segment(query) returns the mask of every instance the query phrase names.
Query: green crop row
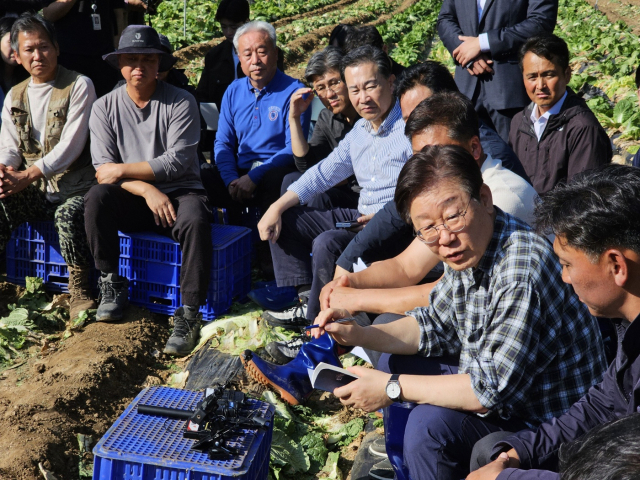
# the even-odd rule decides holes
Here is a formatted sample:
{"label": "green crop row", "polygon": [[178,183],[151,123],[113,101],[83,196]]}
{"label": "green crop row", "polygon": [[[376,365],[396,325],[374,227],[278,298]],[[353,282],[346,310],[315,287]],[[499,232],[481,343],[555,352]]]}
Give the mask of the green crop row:
{"label": "green crop row", "polygon": [[[176,49],[206,41],[223,36],[215,17],[219,0],[188,0],[186,15],[186,37],[183,32],[184,14],[184,0],[165,0],[159,5],[157,15],[147,18],[159,32],[167,36]],[[337,0],[257,0],[251,7],[251,18],[274,22],[281,19],[311,11],[337,2]]]}
{"label": "green crop row", "polygon": [[413,64],[422,59],[424,53],[429,46],[434,35],[437,16],[442,3],[442,0],[418,0],[416,3],[400,14],[395,16],[383,25],[377,26],[386,44],[397,43],[394,48],[390,51],[390,55],[399,63],[406,66]]}
{"label": "green crop row", "polygon": [[396,0],[393,2],[388,2],[384,0],[361,0],[353,4],[346,6],[339,10],[335,10],[316,16],[301,19],[294,21],[278,30],[278,42],[282,45],[284,45],[300,36],[318,29],[330,25],[336,25],[346,18],[353,17],[359,17],[365,15],[370,17],[384,15],[396,9],[400,0]]}

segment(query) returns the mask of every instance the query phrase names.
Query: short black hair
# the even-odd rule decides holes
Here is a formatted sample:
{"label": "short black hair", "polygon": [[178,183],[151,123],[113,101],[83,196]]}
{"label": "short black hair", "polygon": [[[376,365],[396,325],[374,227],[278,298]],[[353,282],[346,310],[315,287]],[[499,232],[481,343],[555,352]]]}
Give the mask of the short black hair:
{"label": "short black hair", "polygon": [[561,68],[564,73],[569,66],[569,60],[570,56],[567,44],[562,38],[550,33],[545,33],[529,38],[520,49],[519,62],[522,70],[523,64],[523,60],[526,54],[530,52],[539,57],[545,58]]}
{"label": "short black hair", "polygon": [[560,237],[571,247],[583,251],[594,263],[608,248],[621,248],[628,249],[640,254],[640,168],[615,164],[608,164],[576,175],[570,182],[557,185],[554,189],[541,196],[535,208],[536,228],[541,233],[552,233]]}
{"label": "short black hair", "polygon": [[305,79],[309,85],[313,82],[315,77],[323,77],[328,71],[333,70],[339,73],[343,54],[340,48],[331,45],[316,53],[309,59],[305,72]]}
{"label": "short black hair", "polygon": [[479,136],[479,123],[478,116],[471,101],[461,93],[448,91],[434,94],[418,104],[406,121],[405,134],[409,139],[429,128],[436,126],[442,126],[448,129],[448,137],[459,142],[467,142],[475,136]]}
{"label": "short black hair", "polygon": [[636,70],[635,77],[635,83],[637,88],[640,89],[640,64]]}
{"label": "short black hair", "polygon": [[425,62],[406,68],[395,82],[394,89],[396,98],[400,98],[406,93],[416,87],[421,85],[430,89],[434,94],[447,91],[454,92],[458,92],[459,90],[452,75],[444,65],[435,61],[427,60]]}
{"label": "short black hair", "polygon": [[19,45],[18,37],[20,32],[33,32],[43,30],[46,34],[53,45],[57,45],[57,35],[53,24],[38,14],[32,13],[24,13],[16,19],[11,28],[11,47],[17,54]]}
{"label": "short black hair", "polygon": [[640,469],[640,413],[635,413],[595,427],[577,440],[561,446],[559,452],[559,472],[562,480],[637,480]]}
{"label": "short black hair", "polygon": [[248,0],[222,0],[219,4],[215,16],[215,20],[220,23],[222,19],[226,19],[236,23],[244,22],[250,19],[250,8]]}
{"label": "short black hair", "polygon": [[369,45],[382,50],[384,46],[384,42],[382,37],[376,27],[372,26],[360,26],[362,27],[352,28],[347,34],[343,47],[344,52],[347,53],[361,46]]}
{"label": "short black hair", "polygon": [[344,81],[344,73],[346,68],[360,65],[366,63],[373,63],[377,65],[378,71],[384,78],[388,79],[391,74],[391,65],[389,57],[381,50],[366,44],[351,51],[344,56],[341,63],[341,76]]}
{"label": "short black hair", "polygon": [[480,200],[480,190],[483,184],[483,180],[479,165],[471,154],[462,147],[455,145],[437,145],[433,146],[427,146],[420,152],[413,155],[402,168],[398,178],[394,199],[398,212],[406,223],[411,224],[410,209],[412,203],[417,197],[433,188],[440,182],[444,180],[452,180],[458,183],[460,188],[476,200]]}
{"label": "short black hair", "polygon": [[329,46],[336,46],[342,49],[344,46],[345,41],[349,33],[356,28],[352,26],[347,24],[338,24],[331,32],[329,39]]}

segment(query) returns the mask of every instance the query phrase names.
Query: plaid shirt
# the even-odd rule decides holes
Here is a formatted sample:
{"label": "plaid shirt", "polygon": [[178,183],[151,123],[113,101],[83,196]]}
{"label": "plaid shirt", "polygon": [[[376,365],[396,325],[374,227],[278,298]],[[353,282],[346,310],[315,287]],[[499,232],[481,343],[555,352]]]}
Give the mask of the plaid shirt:
{"label": "plaid shirt", "polygon": [[494,207],[497,213],[492,238],[477,267],[458,272],[446,266],[444,276],[431,293],[429,306],[419,308],[407,313],[417,319],[421,332],[419,353],[425,356],[459,355],[459,372],[469,374],[474,392],[481,404],[491,411],[487,415],[497,413],[503,418],[517,417],[533,426],[563,413],[591,387],[600,381],[606,368],[603,345],[597,321],[561,277],[561,267],[547,240],[536,234],[522,221]]}

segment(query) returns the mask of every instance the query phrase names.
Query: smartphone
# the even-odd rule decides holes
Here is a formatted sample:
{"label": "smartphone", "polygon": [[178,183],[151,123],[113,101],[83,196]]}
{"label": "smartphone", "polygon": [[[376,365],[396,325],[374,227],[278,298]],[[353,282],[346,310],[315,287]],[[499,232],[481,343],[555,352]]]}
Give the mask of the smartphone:
{"label": "smartphone", "polygon": [[336,222],[336,228],[340,229],[341,228],[345,229],[357,227],[363,225],[356,220],[352,220],[354,221],[340,222]]}

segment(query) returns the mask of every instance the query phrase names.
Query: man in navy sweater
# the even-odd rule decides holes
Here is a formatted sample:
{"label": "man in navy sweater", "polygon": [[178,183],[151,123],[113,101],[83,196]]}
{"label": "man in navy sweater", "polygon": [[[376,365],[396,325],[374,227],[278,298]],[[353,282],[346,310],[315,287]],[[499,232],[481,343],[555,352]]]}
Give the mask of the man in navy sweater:
{"label": "man in navy sweater", "polygon": [[[235,34],[234,43],[242,69],[247,78],[238,79],[231,84],[223,96],[214,150],[217,169],[202,168],[202,180],[213,206],[227,208],[232,223],[237,223],[241,208],[247,205],[257,205],[263,212],[279,197],[283,176],[295,170],[288,121],[291,94],[305,85],[277,69],[278,56],[275,29],[267,22],[255,21],[241,26]],[[304,135],[308,134],[310,111],[301,116]]]}
{"label": "man in navy sweater", "polygon": [[[640,411],[640,258],[640,170],[633,167],[610,164],[578,175],[568,184],[561,184],[545,195],[536,211],[538,227],[556,235],[554,249],[563,268],[563,280],[572,285],[576,293],[594,315],[614,319],[618,340],[617,356],[605,374],[603,381],[593,387],[563,415],[544,423],[535,431],[527,430],[508,436],[503,432],[487,437],[476,444],[475,450],[481,458],[484,449],[493,447],[490,457],[496,460],[469,475],[466,480],[559,480],[558,455],[561,446],[578,438],[599,425]],[[485,463],[478,457],[478,464]]]}

